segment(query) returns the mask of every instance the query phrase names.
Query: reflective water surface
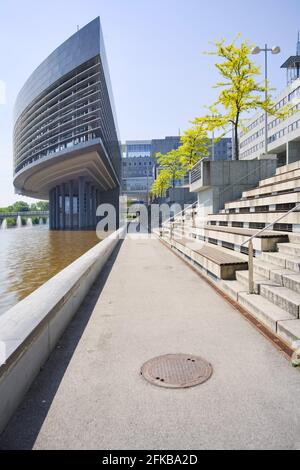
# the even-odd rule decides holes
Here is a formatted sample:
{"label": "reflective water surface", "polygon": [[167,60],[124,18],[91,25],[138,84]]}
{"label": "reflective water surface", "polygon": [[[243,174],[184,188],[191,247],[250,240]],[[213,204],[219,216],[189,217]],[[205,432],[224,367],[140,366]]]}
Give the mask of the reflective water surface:
{"label": "reflective water surface", "polygon": [[47,226],[36,226],[38,227],[0,230],[0,315],[32,292],[95,245],[99,240],[94,231],[75,232],[59,231],[49,231]]}

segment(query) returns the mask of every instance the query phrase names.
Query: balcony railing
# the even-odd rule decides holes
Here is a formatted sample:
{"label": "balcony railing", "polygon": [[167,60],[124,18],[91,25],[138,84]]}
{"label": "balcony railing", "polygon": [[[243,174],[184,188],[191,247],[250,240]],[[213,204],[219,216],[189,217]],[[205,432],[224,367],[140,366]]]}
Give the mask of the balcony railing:
{"label": "balcony railing", "polygon": [[192,184],[202,178],[202,162],[200,161],[198,161],[192,169],[191,172],[191,182]]}

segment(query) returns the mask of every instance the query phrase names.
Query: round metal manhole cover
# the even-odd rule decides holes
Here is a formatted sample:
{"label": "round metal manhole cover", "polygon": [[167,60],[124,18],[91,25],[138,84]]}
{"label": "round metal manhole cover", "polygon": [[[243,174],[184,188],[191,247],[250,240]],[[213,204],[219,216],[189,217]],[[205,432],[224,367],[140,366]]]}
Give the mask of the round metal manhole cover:
{"label": "round metal manhole cover", "polygon": [[200,357],[186,354],[169,354],[151,359],[142,366],[141,374],[146,380],[155,385],[170,388],[183,388],[192,387],[206,382],[211,376],[213,372],[213,369],[210,363]]}

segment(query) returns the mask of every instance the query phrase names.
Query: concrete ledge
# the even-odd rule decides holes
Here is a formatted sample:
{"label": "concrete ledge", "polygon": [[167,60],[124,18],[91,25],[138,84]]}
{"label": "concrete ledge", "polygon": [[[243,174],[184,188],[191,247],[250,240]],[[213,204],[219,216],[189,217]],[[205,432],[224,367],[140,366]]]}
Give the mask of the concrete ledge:
{"label": "concrete ledge", "polygon": [[0,366],[0,432],[2,431],[16,409],[68,324],[74,315],[94,282],[118,243],[119,239],[123,237],[125,228],[121,228],[94,247],[23,300],[0,317],[0,341],[6,346],[5,357],[5,363]]}

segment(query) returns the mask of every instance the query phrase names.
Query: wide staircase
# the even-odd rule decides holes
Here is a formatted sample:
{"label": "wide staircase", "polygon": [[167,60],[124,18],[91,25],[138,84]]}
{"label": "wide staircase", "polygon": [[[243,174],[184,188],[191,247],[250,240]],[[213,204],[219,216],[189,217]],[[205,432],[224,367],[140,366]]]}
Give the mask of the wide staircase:
{"label": "wide staircase", "polygon": [[[293,348],[297,348],[300,337],[300,161],[277,169],[275,176],[261,181],[258,187],[243,193],[241,199],[227,203],[222,211],[208,216],[204,219],[199,216],[196,204],[163,225],[162,239],[205,275],[211,279],[232,298]],[[253,237],[253,247],[254,293],[249,294],[248,248],[249,237]]]}

